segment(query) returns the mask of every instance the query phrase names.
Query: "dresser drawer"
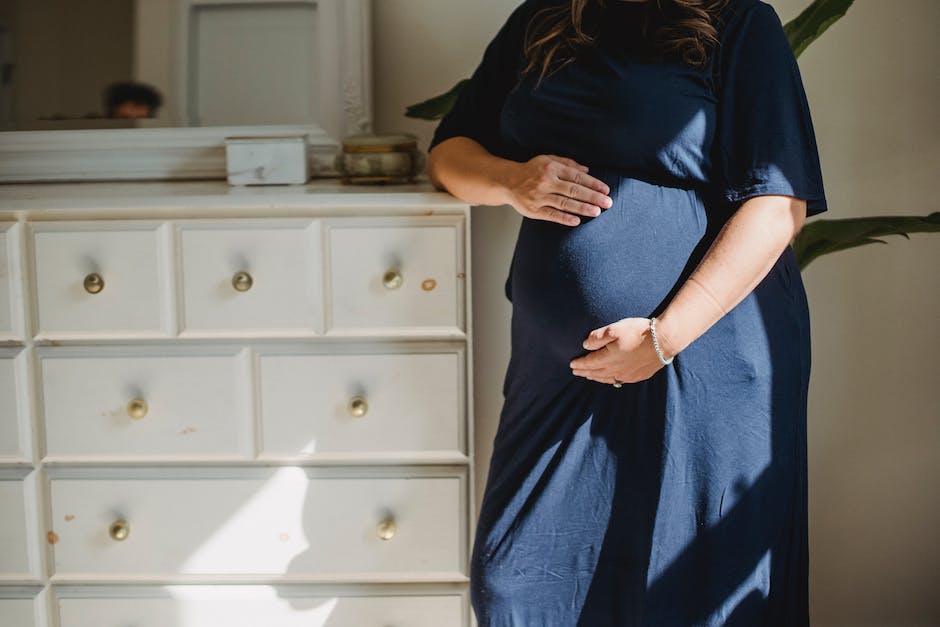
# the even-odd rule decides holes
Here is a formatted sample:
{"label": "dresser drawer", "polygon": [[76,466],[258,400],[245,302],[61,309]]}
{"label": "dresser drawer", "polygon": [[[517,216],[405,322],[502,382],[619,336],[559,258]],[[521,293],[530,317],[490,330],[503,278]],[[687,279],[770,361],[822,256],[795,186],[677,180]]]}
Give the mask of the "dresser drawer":
{"label": "dresser drawer", "polygon": [[151,223],[52,223],[32,226],[38,317],[39,336],[85,335],[104,336],[150,336],[164,334],[166,330],[167,259],[161,241],[164,227]]}
{"label": "dresser drawer", "polygon": [[462,503],[466,494],[462,476],[312,478],[299,468],[284,468],[262,479],[56,479],[51,481],[52,511],[60,541],[54,546],[54,569],[61,578],[95,576],[120,578],[127,575],[169,577],[175,574],[213,576],[234,575],[329,579],[353,576],[380,581],[431,574],[457,576],[464,571],[466,535]]}
{"label": "dresser drawer", "polygon": [[16,279],[14,273],[13,247],[10,242],[12,225],[0,223],[0,339],[14,336],[14,331],[12,306],[16,301],[13,292]]}
{"label": "dresser drawer", "polygon": [[235,351],[218,354],[161,354],[137,354],[117,350],[104,354],[91,354],[72,347],[42,349],[39,360],[47,458],[124,458],[129,459],[230,458],[244,456],[250,445],[249,387]]}
{"label": "dresser drawer", "polygon": [[422,627],[460,627],[466,625],[465,600],[458,594],[443,595],[351,596],[325,596],[322,592],[253,586],[236,588],[174,587],[166,591],[155,591],[162,597],[104,598],[59,598],[60,627],[210,627],[215,626],[236,627]]}
{"label": "dresser drawer", "polygon": [[465,413],[463,351],[449,353],[403,354],[292,354],[262,353],[259,358],[263,454],[269,457],[357,456],[367,458],[369,454],[419,457],[430,453],[460,455],[465,453],[464,422]]}
{"label": "dresser drawer", "polygon": [[31,481],[12,478],[0,478],[0,577],[8,577],[24,579],[32,578],[31,574],[32,570],[29,557],[31,547],[35,545],[29,541],[27,510],[27,487],[32,485]]}
{"label": "dresser drawer", "polygon": [[25,352],[13,349],[9,350],[0,349],[0,461],[21,461],[28,457],[25,453],[26,449],[24,437],[28,431],[22,428],[23,422],[20,413],[21,394],[17,390],[26,388],[24,375],[25,369],[21,366],[26,358]]}
{"label": "dresser drawer", "polygon": [[322,332],[322,267],[319,223],[308,221],[245,220],[219,223],[183,223],[179,231],[181,254],[181,283],[183,291],[183,326],[185,332],[207,333],[237,330],[260,332],[269,331]]}
{"label": "dresser drawer", "polygon": [[341,333],[364,329],[376,332],[421,332],[452,335],[462,333],[464,322],[462,313],[464,281],[462,222],[433,221],[428,217],[428,222],[384,221],[335,222],[329,230],[332,330]]}
{"label": "dresser drawer", "polygon": [[0,615],[2,617],[4,627],[33,627],[37,624],[35,620],[36,611],[35,606],[35,601],[31,599],[0,598]]}

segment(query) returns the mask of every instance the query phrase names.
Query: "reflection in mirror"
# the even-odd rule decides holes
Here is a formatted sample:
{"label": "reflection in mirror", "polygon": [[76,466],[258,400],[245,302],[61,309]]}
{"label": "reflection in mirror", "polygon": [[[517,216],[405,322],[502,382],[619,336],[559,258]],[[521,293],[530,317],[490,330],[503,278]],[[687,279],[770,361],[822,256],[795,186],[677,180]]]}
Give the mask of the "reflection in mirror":
{"label": "reflection in mirror", "polygon": [[0,110],[3,114],[0,124],[3,130],[36,130],[70,128],[106,128],[135,126],[131,120],[105,120],[103,96],[108,83],[133,76],[133,2],[129,0],[4,0],[0,6],[0,58],[3,68],[0,86],[0,100],[11,105]]}
{"label": "reflection in mirror", "polygon": [[322,70],[316,52],[318,2],[307,0],[1,0],[0,5],[0,130],[51,130],[152,127],[314,124],[320,121],[318,83]]}

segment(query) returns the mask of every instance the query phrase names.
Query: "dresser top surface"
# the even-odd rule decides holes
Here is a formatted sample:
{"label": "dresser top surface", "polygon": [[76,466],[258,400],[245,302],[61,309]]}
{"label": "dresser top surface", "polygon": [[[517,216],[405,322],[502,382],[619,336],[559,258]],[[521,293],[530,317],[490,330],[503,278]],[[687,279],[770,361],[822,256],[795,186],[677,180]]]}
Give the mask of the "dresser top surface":
{"label": "dresser top surface", "polygon": [[430,209],[460,211],[468,205],[448,194],[438,191],[428,182],[405,185],[345,185],[335,179],[319,179],[305,185],[236,187],[221,181],[5,184],[0,186],[0,217],[10,217],[22,212],[53,212],[127,210],[236,209],[297,209],[340,208],[401,209],[417,213]]}

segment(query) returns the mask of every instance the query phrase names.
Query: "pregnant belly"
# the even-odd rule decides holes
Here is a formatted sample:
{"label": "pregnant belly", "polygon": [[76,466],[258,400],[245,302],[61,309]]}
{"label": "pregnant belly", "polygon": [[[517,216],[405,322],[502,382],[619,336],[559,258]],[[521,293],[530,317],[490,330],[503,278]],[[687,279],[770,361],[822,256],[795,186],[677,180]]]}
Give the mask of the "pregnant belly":
{"label": "pregnant belly", "polygon": [[[601,176],[610,186],[614,205],[598,217],[573,228],[542,221],[524,219],[515,250],[510,284],[514,318],[513,333],[527,346],[538,346],[550,352],[545,358],[566,363],[574,356],[584,354],[581,344],[591,330],[626,317],[648,317],[661,305],[685,272],[691,271],[692,256],[705,233],[706,219],[703,205],[695,192],[649,184],[634,179]],[[518,335],[538,334],[528,341]]]}

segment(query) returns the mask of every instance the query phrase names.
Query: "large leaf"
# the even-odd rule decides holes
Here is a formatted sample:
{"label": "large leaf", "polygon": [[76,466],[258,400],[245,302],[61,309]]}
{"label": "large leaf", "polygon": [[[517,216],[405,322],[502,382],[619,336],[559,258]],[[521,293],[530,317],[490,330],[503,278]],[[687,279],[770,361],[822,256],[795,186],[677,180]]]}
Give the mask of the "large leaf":
{"label": "large leaf", "polygon": [[408,117],[430,120],[439,120],[453,107],[460,93],[464,87],[469,81],[469,79],[463,79],[446,93],[407,107],[405,115]]}
{"label": "large leaf", "polygon": [[815,0],[794,19],[785,25],[784,29],[794,53],[797,57],[814,41],[822,35],[828,28],[845,15],[855,0]]}
{"label": "large leaf", "polygon": [[880,237],[891,235],[899,235],[905,237],[912,233],[940,232],[940,212],[935,212],[925,216],[887,216],[860,218],[832,219],[819,219],[807,223],[793,242],[793,246],[801,269],[805,269],[812,261],[822,255],[874,243],[886,243]]}

